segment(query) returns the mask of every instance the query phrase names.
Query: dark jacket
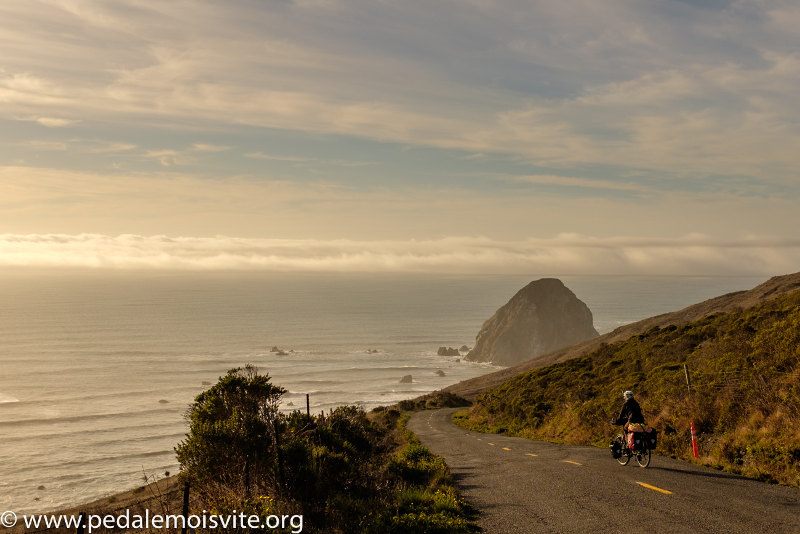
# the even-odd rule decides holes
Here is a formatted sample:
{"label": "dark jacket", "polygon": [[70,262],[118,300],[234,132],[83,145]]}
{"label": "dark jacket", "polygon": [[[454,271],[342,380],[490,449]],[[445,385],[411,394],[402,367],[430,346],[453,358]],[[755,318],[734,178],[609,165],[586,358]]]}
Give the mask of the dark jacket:
{"label": "dark jacket", "polygon": [[616,419],[615,424],[618,425],[622,425],[626,423],[645,423],[641,409],[638,403],[633,397],[625,401],[619,415]]}

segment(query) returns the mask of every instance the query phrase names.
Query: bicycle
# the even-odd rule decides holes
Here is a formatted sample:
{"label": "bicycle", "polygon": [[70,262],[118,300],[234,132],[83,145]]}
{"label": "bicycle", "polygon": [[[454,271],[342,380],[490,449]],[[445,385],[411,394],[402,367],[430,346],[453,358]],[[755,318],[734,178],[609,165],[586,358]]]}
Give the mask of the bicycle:
{"label": "bicycle", "polygon": [[[651,461],[651,454],[657,443],[656,430],[640,425],[640,430],[629,432],[623,429],[623,434],[619,434],[612,440],[610,447],[613,457],[617,460],[620,465],[626,465],[630,462],[631,458],[635,458],[639,466],[643,468],[648,467]],[[633,449],[628,445],[631,440],[633,443]],[[628,438],[629,434],[633,434],[632,440]]]}

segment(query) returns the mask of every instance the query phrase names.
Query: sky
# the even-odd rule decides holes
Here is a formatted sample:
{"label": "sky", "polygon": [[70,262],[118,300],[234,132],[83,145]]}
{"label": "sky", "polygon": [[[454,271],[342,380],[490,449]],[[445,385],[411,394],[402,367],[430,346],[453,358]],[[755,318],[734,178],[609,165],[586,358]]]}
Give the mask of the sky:
{"label": "sky", "polygon": [[720,275],[776,275],[800,270],[800,218],[796,209],[800,195],[800,5],[790,0],[611,0],[607,1],[375,0],[28,0],[0,3],[0,267],[74,267],[128,269],[242,269],[304,271]]}

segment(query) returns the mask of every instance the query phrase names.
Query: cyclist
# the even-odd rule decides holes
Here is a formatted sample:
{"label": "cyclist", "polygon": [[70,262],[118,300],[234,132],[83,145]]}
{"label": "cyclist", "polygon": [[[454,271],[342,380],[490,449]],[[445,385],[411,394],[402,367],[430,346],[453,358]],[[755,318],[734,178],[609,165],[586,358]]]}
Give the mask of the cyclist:
{"label": "cyclist", "polygon": [[644,418],[640,406],[636,400],[635,400],[633,392],[628,390],[623,393],[623,397],[625,400],[618,417],[612,420],[611,423],[618,426],[623,426],[623,431],[627,443],[627,438],[628,424],[634,424],[639,423],[644,424]]}

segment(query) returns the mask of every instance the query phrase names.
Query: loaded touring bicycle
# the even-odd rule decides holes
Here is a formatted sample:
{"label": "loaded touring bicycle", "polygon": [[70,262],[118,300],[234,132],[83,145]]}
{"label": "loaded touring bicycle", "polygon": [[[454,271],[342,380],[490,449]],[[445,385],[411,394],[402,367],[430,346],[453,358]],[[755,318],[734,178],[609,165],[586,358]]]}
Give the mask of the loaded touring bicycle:
{"label": "loaded touring bicycle", "polygon": [[637,423],[627,423],[625,431],[614,438],[609,446],[613,457],[622,465],[627,465],[631,458],[635,458],[639,466],[646,468],[650,463],[652,450],[657,446],[657,431],[648,425]]}

